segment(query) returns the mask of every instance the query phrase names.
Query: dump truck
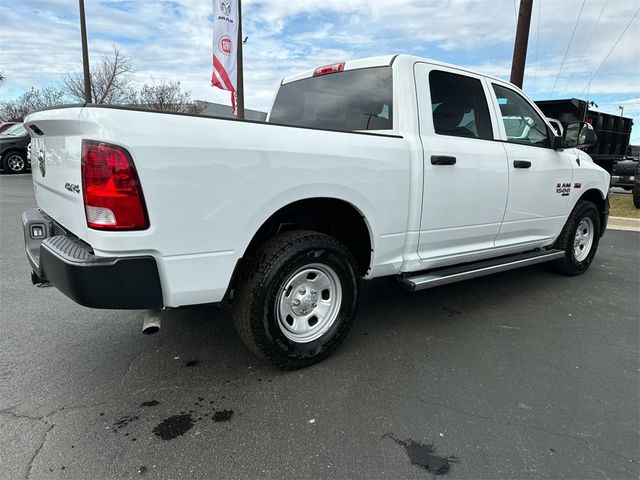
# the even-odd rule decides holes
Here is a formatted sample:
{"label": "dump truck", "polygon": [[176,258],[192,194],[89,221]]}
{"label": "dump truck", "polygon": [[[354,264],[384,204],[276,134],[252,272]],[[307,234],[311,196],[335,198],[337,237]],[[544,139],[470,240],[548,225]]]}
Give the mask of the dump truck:
{"label": "dump truck", "polygon": [[585,149],[595,163],[611,174],[616,163],[625,159],[627,155],[633,122],[631,118],[611,114],[589,109],[590,103],[584,100],[572,98],[571,99],[543,100],[535,102],[540,109],[548,118],[557,120],[563,125],[580,121],[590,123],[595,130],[598,139],[596,144],[589,148]]}

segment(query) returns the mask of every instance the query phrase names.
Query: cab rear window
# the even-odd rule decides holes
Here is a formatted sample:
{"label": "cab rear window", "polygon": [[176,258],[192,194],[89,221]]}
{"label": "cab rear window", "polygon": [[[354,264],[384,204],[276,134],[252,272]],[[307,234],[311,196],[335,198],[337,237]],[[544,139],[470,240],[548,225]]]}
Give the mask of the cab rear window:
{"label": "cab rear window", "polygon": [[393,105],[392,72],[391,66],[361,69],[345,71],[301,80],[282,85],[279,90],[272,108],[269,123],[344,131],[392,130]]}

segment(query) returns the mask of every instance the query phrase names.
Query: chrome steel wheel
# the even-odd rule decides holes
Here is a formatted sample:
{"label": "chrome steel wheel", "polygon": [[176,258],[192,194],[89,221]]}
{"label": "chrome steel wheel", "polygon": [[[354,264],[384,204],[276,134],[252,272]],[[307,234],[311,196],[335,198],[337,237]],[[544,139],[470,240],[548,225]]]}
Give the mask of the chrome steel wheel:
{"label": "chrome steel wheel", "polygon": [[575,261],[581,262],[586,259],[590,252],[593,244],[595,231],[593,222],[591,218],[585,217],[580,222],[576,231],[573,244]]}
{"label": "chrome steel wheel", "polygon": [[7,164],[8,169],[15,173],[23,171],[25,168],[25,161],[20,155],[16,154],[10,154],[6,161],[6,166]]}
{"label": "chrome steel wheel", "polygon": [[279,327],[284,335],[289,339],[298,343],[307,343],[316,340],[328,331],[335,321],[339,313],[342,300],[342,290],[340,280],[336,272],[329,266],[317,263],[304,266],[293,273],[284,283],[276,299],[276,308]]}

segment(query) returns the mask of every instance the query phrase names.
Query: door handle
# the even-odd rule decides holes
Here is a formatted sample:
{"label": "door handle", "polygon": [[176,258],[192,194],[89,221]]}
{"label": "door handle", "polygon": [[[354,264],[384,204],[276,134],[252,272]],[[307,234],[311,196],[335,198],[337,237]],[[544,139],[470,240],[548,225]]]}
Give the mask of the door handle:
{"label": "door handle", "polygon": [[435,156],[431,156],[431,164],[434,165],[452,165],[456,164],[456,157],[448,156],[437,156],[433,155]]}
{"label": "door handle", "polygon": [[530,161],[518,160],[514,160],[513,164],[514,168],[529,168],[531,167],[531,163]]}

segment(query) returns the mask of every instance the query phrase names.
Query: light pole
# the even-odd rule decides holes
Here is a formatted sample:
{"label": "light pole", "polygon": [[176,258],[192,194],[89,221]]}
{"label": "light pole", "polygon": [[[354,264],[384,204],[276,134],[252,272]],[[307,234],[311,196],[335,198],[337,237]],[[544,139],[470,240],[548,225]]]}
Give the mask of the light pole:
{"label": "light pole", "polygon": [[83,67],[84,87],[85,103],[91,103],[91,84],[89,62],[87,37],[85,13],[84,4],[84,0],[79,0],[80,18],[82,50]]}
{"label": "light pole", "polygon": [[618,107],[621,111],[620,117],[623,117],[624,109],[624,105],[623,107],[622,105]]}

